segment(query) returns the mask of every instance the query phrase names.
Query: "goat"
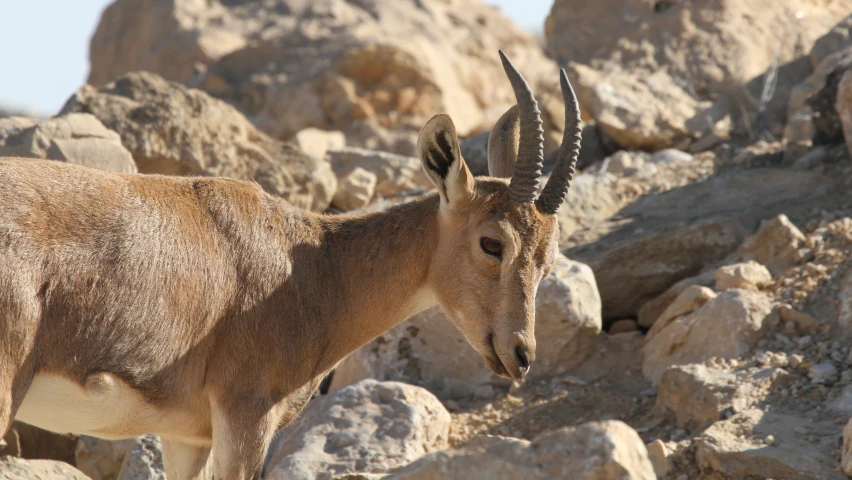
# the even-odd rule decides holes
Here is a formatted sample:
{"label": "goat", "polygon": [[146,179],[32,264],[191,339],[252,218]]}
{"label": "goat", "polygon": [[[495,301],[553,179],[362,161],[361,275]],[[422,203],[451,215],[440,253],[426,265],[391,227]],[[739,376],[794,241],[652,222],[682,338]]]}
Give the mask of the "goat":
{"label": "goat", "polygon": [[501,59],[518,101],[494,125],[488,147],[489,177],[474,178],[461,156],[455,127],[448,115],[435,115],[419,133],[418,148],[422,164],[437,191],[416,200],[373,213],[337,216],[306,212],[264,192],[256,183],[221,178],[120,174],[45,160],[0,158],[0,435],[5,434],[14,419],[52,431],[117,439],[157,433],[162,439],[168,479],[258,479],[273,434],[299,414],[326,373],[350,353],[413,314],[439,304],[496,375],[523,379],[535,357],[534,304],[537,286],[552,270],[558,251],[556,211],[564,200],[580,147],[580,110],[564,69],[560,77],[566,112],[566,127],[555,170],[539,196],[543,143],[540,113],[528,83],[501,51]]}

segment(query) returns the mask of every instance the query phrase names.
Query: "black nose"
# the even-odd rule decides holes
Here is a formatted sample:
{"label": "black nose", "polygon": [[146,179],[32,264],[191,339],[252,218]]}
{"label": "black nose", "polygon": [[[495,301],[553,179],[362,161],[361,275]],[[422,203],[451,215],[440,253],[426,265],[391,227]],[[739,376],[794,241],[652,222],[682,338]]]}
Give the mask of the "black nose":
{"label": "black nose", "polygon": [[517,346],[515,352],[520,365],[523,370],[525,370],[529,367],[530,363],[528,354],[525,348],[521,346]]}

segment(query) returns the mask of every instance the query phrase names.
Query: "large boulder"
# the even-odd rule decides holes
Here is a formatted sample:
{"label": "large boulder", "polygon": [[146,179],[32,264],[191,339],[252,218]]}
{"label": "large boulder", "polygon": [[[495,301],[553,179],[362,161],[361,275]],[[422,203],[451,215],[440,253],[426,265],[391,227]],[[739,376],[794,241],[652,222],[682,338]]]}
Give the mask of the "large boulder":
{"label": "large boulder", "polygon": [[281,196],[297,206],[321,211],[328,207],[336,188],[336,179],[327,162],[310,156],[292,146],[283,144],[259,131],[235,108],[199,90],[188,88],[148,72],[134,72],[126,75],[98,89],[87,85],[75,93],[62,109],[62,115],[76,112],[89,113],[120,135],[122,144],[130,151],[140,172],[179,175],[213,175],[256,181],[268,192]]}
{"label": "large boulder", "polygon": [[[837,469],[838,462],[831,453],[837,446],[837,440],[841,437],[840,427],[829,420],[815,419],[810,416],[795,416],[777,412],[748,409],[733,416],[728,420],[717,422],[702,433],[696,440],[695,460],[702,474],[700,478],[739,479],[751,478],[813,480],[843,480],[848,478]],[[813,441],[813,437],[800,432],[818,432],[827,436],[823,442]]]}
{"label": "large boulder", "polygon": [[476,0],[373,0],[365,3],[339,0],[260,2],[198,2],[190,0],[117,0],[106,8],[91,42],[89,83],[100,86],[130,71],[147,70],[172,80],[199,87],[238,106],[252,118],[261,129],[277,138],[288,139],[306,127],[344,131],[349,145],[381,149],[409,155],[415,152],[417,133],[427,119],[438,112],[450,113],[461,135],[476,134],[488,129],[515,100],[496,53],[502,48],[532,84],[544,108],[549,151],[556,147],[561,134],[563,114],[556,64],[545,56],[537,42],[497,9]]}
{"label": "large boulder", "polygon": [[438,399],[422,388],[395,382],[381,382],[365,380],[309,403],[299,417],[281,432],[270,448],[263,478],[270,480],[327,480],[338,475],[361,473],[388,473],[417,459],[424,455],[447,447],[450,425],[450,415]]}
{"label": "large boulder", "polygon": [[568,478],[579,480],[653,480],[656,476],[645,446],[636,431],[621,421],[609,420],[586,423],[576,427],[569,427],[543,434],[532,441],[494,437],[477,438],[459,448],[431,454],[388,476],[386,480],[413,480],[486,478],[495,480]]}
{"label": "large boulder", "polygon": [[[439,307],[434,307],[405,321],[350,355],[339,365],[333,375],[331,390],[368,378],[384,380],[396,380],[423,386],[442,397],[459,398],[474,394],[476,387],[502,381],[489,370],[480,355],[472,348]],[[533,376],[554,375],[564,373],[582,364],[595,348],[594,338],[601,330],[600,299],[592,272],[587,266],[560,256],[553,271],[539,286],[536,301],[536,320],[535,331],[537,343],[536,360],[531,369]]]}
{"label": "large boulder", "polygon": [[761,220],[773,218],[783,211],[795,222],[810,218],[812,208],[823,205],[839,191],[834,179],[814,172],[765,168],[722,173],[702,182],[689,184],[658,195],[642,196],[610,218],[575,233],[564,246],[566,255],[589,265],[595,273],[603,303],[603,319],[616,319],[634,316],[642,305],[665,291],[678,281],[699,274],[704,267],[721,261],[740,246],[747,234],[756,230]]}
{"label": "large boulder", "polygon": [[622,70],[617,65],[604,70],[597,70],[588,66],[574,63],[570,65],[570,75],[580,103],[592,119],[617,143],[627,149],[659,150],[674,145],[681,145],[690,138],[688,123],[702,108],[699,102],[686,91],[664,70],[646,74]]}
{"label": "large boulder", "polygon": [[13,128],[26,123],[14,124],[16,116],[5,120],[7,135],[0,142],[0,156],[10,156],[52,159],[99,169],[127,173],[136,173],[137,169],[132,156],[122,144],[120,136],[115,132],[106,128],[95,116],[85,113],[71,113],[42,121],[27,128]]}
{"label": "large boulder", "polygon": [[91,480],[87,476],[68,464],[60,461],[46,460],[26,460],[16,457],[6,456],[0,458],[0,480]]}
{"label": "large boulder", "polygon": [[755,343],[764,321],[771,311],[772,307],[769,299],[765,294],[748,290],[733,290],[724,291],[704,304],[692,313],[679,317],[668,323],[649,339],[644,347],[643,374],[652,382],[657,383],[665,371],[672,366],[705,362],[712,358],[727,359],[736,358],[748,352]]}
{"label": "large boulder", "polygon": [[[548,50],[561,65],[574,62],[598,68],[614,61],[627,70],[648,72],[664,70],[704,98],[713,93],[728,92],[762,74],[775,63],[784,64],[800,56],[802,49],[808,50],[819,37],[847,15],[852,7],[851,1],[816,2],[805,0],[771,0],[695,2],[662,1],[638,3],[630,0],[608,0],[593,2],[578,0],[556,0],[545,25]],[[788,40],[793,31],[797,41]]]}
{"label": "large boulder", "polygon": [[577,0],[556,0],[545,25],[548,51],[559,64],[569,66],[573,72],[582,104],[602,127],[625,147],[656,149],[662,145],[681,144],[695,138],[696,152],[728,135],[730,116],[739,119],[747,111],[749,128],[781,135],[785,121],[784,115],[793,87],[812,73],[811,61],[801,56],[801,51],[809,49],[816,39],[850,11],[852,0],[818,4],[807,0],[776,0],[695,2],[663,1],[638,3],[630,0],[607,0],[596,2]]}
{"label": "large boulder", "polygon": [[344,183],[349,176],[357,169],[363,169],[375,175],[376,179],[374,190],[375,195],[385,198],[395,197],[409,190],[422,189],[430,189],[434,186],[424,172],[420,162],[417,158],[404,156],[380,151],[357,148],[344,148],[328,151],[328,158],[339,183]]}

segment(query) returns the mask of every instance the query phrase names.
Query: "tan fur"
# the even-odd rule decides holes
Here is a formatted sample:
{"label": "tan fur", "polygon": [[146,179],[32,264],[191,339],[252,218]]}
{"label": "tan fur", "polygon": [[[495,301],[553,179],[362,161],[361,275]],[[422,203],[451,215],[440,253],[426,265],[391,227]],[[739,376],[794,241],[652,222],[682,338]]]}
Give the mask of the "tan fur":
{"label": "tan fur", "polygon": [[[366,215],[333,216],[307,213],[263,192],[257,184],[220,178],[188,178],[110,173],[52,161],[0,158],[0,407],[0,435],[19,412],[24,421],[48,428],[113,438],[155,433],[164,438],[169,478],[257,479],[272,433],[292,420],[304,406],[325,374],[348,354],[422,308],[439,303],[496,373],[518,379],[526,373],[514,350],[520,348],[534,357],[534,300],[537,286],[555,263],[556,217],[539,213],[532,203],[516,204],[510,199],[506,179],[473,178],[458,153],[457,137],[448,118],[438,118],[425,128],[423,148],[441,149],[449,157],[445,177],[431,173],[442,193]],[[501,240],[504,246],[503,262],[487,256],[479,246],[482,235]],[[452,140],[450,147],[435,139],[445,134]],[[54,407],[66,413],[48,413]]]}

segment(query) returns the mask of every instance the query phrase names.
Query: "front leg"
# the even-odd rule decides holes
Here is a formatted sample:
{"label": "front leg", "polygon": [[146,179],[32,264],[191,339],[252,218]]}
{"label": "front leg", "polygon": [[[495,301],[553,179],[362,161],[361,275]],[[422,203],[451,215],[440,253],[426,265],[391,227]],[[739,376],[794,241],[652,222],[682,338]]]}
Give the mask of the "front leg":
{"label": "front leg", "polygon": [[169,480],[209,480],[210,478],[208,463],[209,452],[209,448],[199,447],[185,444],[180,442],[162,438],[163,459],[166,472],[166,478]]}
{"label": "front leg", "polygon": [[279,416],[273,402],[267,399],[253,398],[249,395],[230,395],[225,398],[219,398],[212,401],[212,411],[213,443],[211,454],[214,480],[260,480],[266,453],[279,422]]}

